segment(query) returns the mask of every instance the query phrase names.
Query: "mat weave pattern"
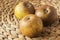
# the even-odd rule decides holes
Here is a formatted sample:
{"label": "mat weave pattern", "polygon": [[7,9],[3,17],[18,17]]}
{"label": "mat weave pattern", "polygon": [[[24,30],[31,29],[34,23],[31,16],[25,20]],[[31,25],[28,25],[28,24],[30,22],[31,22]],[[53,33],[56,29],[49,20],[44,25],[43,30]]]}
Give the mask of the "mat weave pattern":
{"label": "mat weave pattern", "polygon": [[[55,24],[55,26],[44,27],[43,33],[42,33],[40,37],[34,38],[30,38],[26,36],[23,36],[19,30],[19,26],[18,23],[19,25],[19,20],[15,17],[13,12],[15,5],[19,3],[21,1],[27,1],[25,0],[0,0],[0,40],[60,40],[60,23],[56,24],[58,25]],[[40,6],[42,2],[46,2],[45,3],[52,6],[56,8],[58,16],[59,18],[60,16],[60,0],[29,0],[29,2],[31,2],[34,6],[36,8]],[[59,22],[59,21],[58,20],[58,22]]]}

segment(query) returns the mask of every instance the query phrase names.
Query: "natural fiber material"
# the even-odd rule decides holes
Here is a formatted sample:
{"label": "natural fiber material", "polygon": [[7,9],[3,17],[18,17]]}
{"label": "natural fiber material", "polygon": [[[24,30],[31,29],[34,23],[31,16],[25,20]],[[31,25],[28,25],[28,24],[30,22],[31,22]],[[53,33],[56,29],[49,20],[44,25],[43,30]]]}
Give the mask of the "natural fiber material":
{"label": "natural fiber material", "polygon": [[[17,20],[17,19],[14,15],[13,10],[16,4],[17,4],[21,1],[26,1],[24,0],[0,0],[0,40],[60,40],[60,23],[56,24],[58,23],[54,24],[56,26],[52,26],[44,27],[43,33],[41,33],[41,35],[39,37],[35,38],[30,38],[22,35],[19,29],[19,25],[17,24],[19,24],[19,20]],[[45,2],[47,4],[52,6],[56,8],[58,16],[59,18],[60,14],[60,0],[26,0],[30,2],[34,5],[35,9],[36,8],[40,6],[41,4],[41,3]],[[59,22],[59,21],[58,20],[58,22]]]}

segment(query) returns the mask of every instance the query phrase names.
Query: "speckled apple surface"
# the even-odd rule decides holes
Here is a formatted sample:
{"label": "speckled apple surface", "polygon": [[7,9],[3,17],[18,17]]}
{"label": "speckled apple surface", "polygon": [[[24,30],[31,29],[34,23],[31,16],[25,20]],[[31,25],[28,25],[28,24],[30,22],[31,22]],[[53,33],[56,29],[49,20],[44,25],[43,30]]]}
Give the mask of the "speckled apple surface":
{"label": "speckled apple surface", "polygon": [[[54,25],[48,26],[48,27],[44,27],[43,33],[41,33],[41,35],[39,37],[36,37],[36,38],[30,38],[26,36],[23,36],[19,30],[19,25],[18,24],[19,24],[19,20],[17,20],[17,18],[14,16],[13,10],[14,10],[15,5],[17,5],[20,1],[26,1],[26,0],[0,0],[0,40],[60,40],[60,24],[59,21],[55,22]],[[60,0],[29,0],[29,2],[31,2],[34,5],[35,8],[38,8],[39,6],[41,6],[41,3],[45,4],[43,2],[45,2],[46,4],[50,5],[56,8],[57,12],[58,15],[57,15],[60,18]],[[28,1],[28,0],[27,0]]]}

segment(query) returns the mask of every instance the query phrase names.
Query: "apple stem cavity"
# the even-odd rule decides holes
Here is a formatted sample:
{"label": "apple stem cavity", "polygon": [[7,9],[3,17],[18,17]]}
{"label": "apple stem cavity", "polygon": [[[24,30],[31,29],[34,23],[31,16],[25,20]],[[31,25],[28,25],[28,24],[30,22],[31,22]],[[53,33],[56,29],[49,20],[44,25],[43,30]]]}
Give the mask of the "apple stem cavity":
{"label": "apple stem cavity", "polygon": [[48,10],[46,9],[43,10],[45,11],[43,12],[48,13]]}
{"label": "apple stem cavity", "polygon": [[31,8],[31,4],[27,2],[24,2],[24,5],[29,8],[30,6]]}
{"label": "apple stem cavity", "polygon": [[29,17],[25,20],[29,20],[30,18]]}

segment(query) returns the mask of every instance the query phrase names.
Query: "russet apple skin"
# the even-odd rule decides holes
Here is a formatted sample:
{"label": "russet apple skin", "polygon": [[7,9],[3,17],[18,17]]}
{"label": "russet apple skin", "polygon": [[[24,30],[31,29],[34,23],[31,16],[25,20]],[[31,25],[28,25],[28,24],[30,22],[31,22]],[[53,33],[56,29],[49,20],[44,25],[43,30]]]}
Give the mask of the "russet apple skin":
{"label": "russet apple skin", "polygon": [[41,18],[42,19],[45,26],[50,25],[56,21],[57,19],[57,13],[55,8],[51,6],[47,5],[44,5],[40,7],[36,10],[35,15]]}
{"label": "russet apple skin", "polygon": [[43,24],[41,19],[34,15],[31,14],[26,16],[20,21],[20,31],[21,31],[23,35],[30,37],[36,37],[42,32],[43,28]]}
{"label": "russet apple skin", "polygon": [[35,10],[32,4],[28,2],[20,2],[19,5],[18,3],[14,9],[14,14],[18,19],[22,19],[25,15],[32,14],[36,13],[35,12]]}

